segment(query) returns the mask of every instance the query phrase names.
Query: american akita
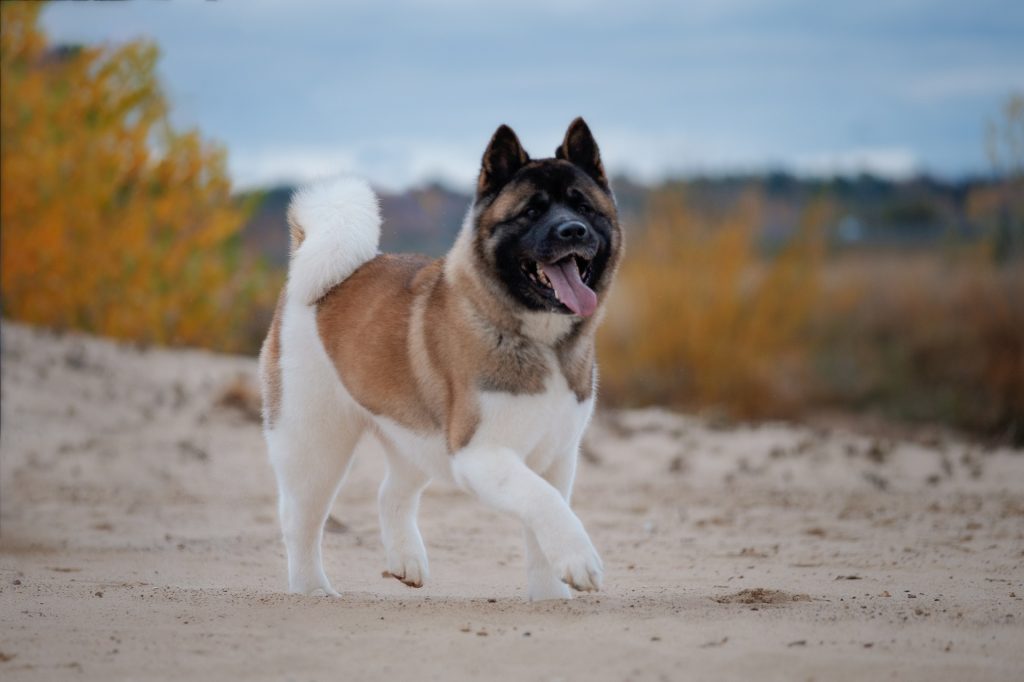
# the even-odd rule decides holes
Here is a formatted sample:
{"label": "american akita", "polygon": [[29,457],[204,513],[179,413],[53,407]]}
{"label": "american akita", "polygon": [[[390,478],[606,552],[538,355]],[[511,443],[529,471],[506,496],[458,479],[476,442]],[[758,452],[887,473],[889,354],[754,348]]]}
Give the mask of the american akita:
{"label": "american akita", "polygon": [[363,181],[343,179],[313,185],[296,193],[289,208],[291,251],[288,279],[260,356],[265,435],[279,488],[279,512],[287,554],[291,592],[337,596],[322,568],[321,545],[324,524],[359,439],[367,433],[381,442],[389,470],[378,494],[381,530],[389,574],[414,588],[423,585],[429,566],[416,519],[421,492],[433,477],[450,481],[494,508],[516,515],[525,525],[529,599],[569,598],[569,587],[585,592],[600,588],[603,563],[569,503],[581,437],[593,411],[595,386],[594,334],[623,246],[617,211],[595,140],[583,119],[574,120],[554,158],[531,160],[509,126],[498,127],[484,154],[474,200],[453,247],[444,258],[378,254],[380,219],[376,197]]}

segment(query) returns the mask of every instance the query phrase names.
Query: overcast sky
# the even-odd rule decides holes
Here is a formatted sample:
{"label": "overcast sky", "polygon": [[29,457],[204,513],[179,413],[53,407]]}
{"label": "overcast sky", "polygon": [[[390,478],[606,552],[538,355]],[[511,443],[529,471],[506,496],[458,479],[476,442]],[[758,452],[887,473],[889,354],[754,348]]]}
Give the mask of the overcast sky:
{"label": "overcast sky", "polygon": [[44,27],[55,42],[117,42],[144,37],[157,41],[162,51],[161,70],[179,125],[193,125],[227,146],[232,175],[241,187],[300,180],[340,172],[360,173],[383,187],[399,188],[434,177],[463,187],[471,184],[486,140],[500,122],[512,124],[532,156],[551,156],[571,118],[583,114],[596,134],[610,171],[649,180],[676,174],[785,168],[803,173],[871,171],[898,176],[924,171],[951,177],[987,171],[983,128],[1011,92],[1024,92],[1024,0],[773,0],[610,0],[518,0],[514,2],[327,0],[180,0],[175,2],[53,3],[43,12]]}

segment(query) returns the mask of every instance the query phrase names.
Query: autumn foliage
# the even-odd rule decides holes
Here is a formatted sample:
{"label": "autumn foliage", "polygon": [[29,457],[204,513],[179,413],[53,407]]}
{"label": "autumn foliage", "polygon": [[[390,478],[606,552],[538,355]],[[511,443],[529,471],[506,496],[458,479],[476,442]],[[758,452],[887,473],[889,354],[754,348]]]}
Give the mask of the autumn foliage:
{"label": "autumn foliage", "polygon": [[[994,228],[987,239],[918,251],[883,249],[837,250],[828,238],[835,221],[829,202],[811,203],[782,251],[772,254],[758,238],[762,198],[754,191],[723,217],[692,210],[684,189],[667,187],[651,195],[645,212],[630,231],[628,250],[599,340],[602,399],[605,405],[631,406],[657,404],[744,418],[799,417],[831,410],[866,413],[900,421],[937,422],[1024,444],[1024,269],[1020,258],[1006,260],[1003,231]],[[1005,214],[1015,233],[1024,216],[1012,204],[985,196],[996,214]]]}
{"label": "autumn foliage", "polygon": [[268,270],[242,254],[236,236],[250,208],[232,199],[223,149],[202,139],[196,130],[178,131],[169,123],[167,102],[155,72],[157,48],[142,41],[115,47],[53,47],[37,27],[39,3],[3,2],[0,50],[2,125],[2,215],[0,221],[3,314],[26,322],[148,342],[210,346],[228,350],[250,348],[254,329],[264,325],[257,312],[267,309],[277,286]]}
{"label": "autumn foliage", "polygon": [[754,229],[760,204],[756,194],[748,194],[736,209],[722,219],[711,220],[691,212],[681,191],[666,189],[652,195],[640,229],[631,242],[612,303],[610,317],[601,338],[602,390],[608,396],[641,403],[674,404],[685,408],[724,407],[740,415],[782,414],[795,406],[797,387],[806,380],[810,348],[807,341],[819,292],[823,249],[820,228],[828,207],[818,204],[807,213],[798,236],[772,261],[762,258]]}

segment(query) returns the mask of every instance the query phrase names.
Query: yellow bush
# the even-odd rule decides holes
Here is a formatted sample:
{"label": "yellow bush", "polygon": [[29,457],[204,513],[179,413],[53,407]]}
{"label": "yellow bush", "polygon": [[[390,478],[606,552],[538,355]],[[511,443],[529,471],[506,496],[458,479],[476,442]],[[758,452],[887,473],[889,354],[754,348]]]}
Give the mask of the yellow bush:
{"label": "yellow bush", "polygon": [[266,269],[245,262],[235,238],[248,210],[231,199],[223,150],[202,140],[197,131],[177,132],[168,121],[168,106],[155,73],[157,48],[141,41],[117,47],[52,48],[37,27],[39,3],[4,2],[0,35],[0,122],[2,128],[0,236],[3,314],[28,322],[60,328],[77,328],[100,334],[141,341],[241,349],[251,345],[251,315],[269,304],[276,287]]}
{"label": "yellow bush", "polygon": [[[1024,270],[1018,261],[1001,256],[999,231],[988,240],[913,251],[880,248],[848,249],[825,257],[825,227],[832,211],[826,203],[812,204],[802,217],[800,228],[780,253],[767,257],[759,247],[755,228],[760,222],[760,196],[752,192],[723,220],[689,210],[681,189],[661,189],[652,196],[646,214],[630,232],[628,250],[599,339],[602,401],[615,405],[666,404],[693,410],[717,409],[736,417],[795,417],[830,409],[870,413],[900,420],[939,422],[1014,443],[1024,443]],[[1012,195],[999,188],[973,199],[981,211],[992,204],[1011,226],[1020,225],[1020,212],[1002,201]]]}
{"label": "yellow bush", "polygon": [[805,217],[798,236],[771,262],[760,257],[754,229],[759,217],[760,199],[749,193],[732,215],[713,223],[690,212],[680,191],[662,190],[653,194],[640,229],[630,236],[629,246],[600,343],[602,393],[614,402],[674,404],[685,407],[725,407],[735,414],[750,416],[786,413],[801,400],[810,345],[808,333],[817,294],[823,245],[819,228],[826,207],[816,205]]}
{"label": "yellow bush", "polygon": [[944,253],[888,254],[851,254],[830,265],[819,314],[817,385],[821,398],[846,409],[867,410],[902,419],[940,422],[1018,443],[1024,441],[1024,272],[1017,263],[1002,267],[993,263],[989,243],[974,244]]}

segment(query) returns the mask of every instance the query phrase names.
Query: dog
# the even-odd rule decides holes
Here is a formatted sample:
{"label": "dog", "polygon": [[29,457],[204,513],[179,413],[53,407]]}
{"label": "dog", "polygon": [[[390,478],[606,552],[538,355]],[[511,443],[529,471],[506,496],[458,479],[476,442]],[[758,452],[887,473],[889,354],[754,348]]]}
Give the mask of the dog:
{"label": "dog", "polygon": [[412,587],[421,587],[428,576],[428,561],[416,518],[421,493],[432,478],[450,482],[493,508],[515,515],[525,527],[529,599],[567,599],[572,592],[599,590],[603,574],[602,560],[569,503],[582,436],[594,409],[596,373],[594,338],[623,248],[617,209],[594,137],[581,117],[572,122],[554,158],[530,159],[511,127],[498,127],[483,156],[474,199],[452,248],[442,259],[378,253],[381,218],[376,197],[364,181],[346,178],[317,183],[295,193],[288,211],[291,246],[288,277],[260,355],[264,432],[278,487],[280,520],[287,554],[289,591],[309,595],[338,596],[323,570],[321,550],[323,528],[358,441],[366,434],[381,443],[388,471],[379,491],[380,526],[389,575]]}

